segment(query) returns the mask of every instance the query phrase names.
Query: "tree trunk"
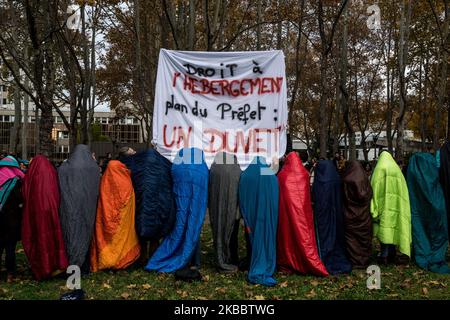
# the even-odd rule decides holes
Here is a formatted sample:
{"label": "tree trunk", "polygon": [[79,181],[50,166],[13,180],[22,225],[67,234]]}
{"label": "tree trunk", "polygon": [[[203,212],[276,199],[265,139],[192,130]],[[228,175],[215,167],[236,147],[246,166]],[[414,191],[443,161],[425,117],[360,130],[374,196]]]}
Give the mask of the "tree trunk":
{"label": "tree trunk", "polygon": [[92,93],[91,92],[89,103],[88,118],[87,123],[88,139],[89,147],[91,147],[93,139],[92,125],[94,120],[94,111],[96,99],[96,53],[95,49],[96,43],[95,39],[96,35],[96,26],[97,20],[96,22],[97,9],[92,9],[94,10],[93,15],[93,21],[92,32],[90,54],[91,52],[90,65],[90,81]]}
{"label": "tree trunk", "polygon": [[[349,93],[348,95],[347,84],[348,56],[347,54],[348,40],[348,24],[347,5],[346,5],[343,13],[344,17],[343,32],[341,47],[340,62],[340,86],[339,84],[340,92],[340,104],[343,111],[344,121],[347,130],[349,141],[349,154],[348,156],[349,160],[356,160],[356,154],[355,135],[354,130],[350,116],[351,112],[350,109],[350,105],[348,101]],[[358,90],[358,81],[357,72],[355,72],[355,92],[359,91]],[[358,102],[356,94],[355,101],[355,107],[357,107]]]}
{"label": "tree trunk", "polygon": [[319,139],[320,157],[325,159],[327,156],[328,147],[327,149],[328,142],[327,144],[327,126],[323,124],[328,123],[328,114],[326,106],[328,95],[327,77],[326,79],[327,71],[327,65],[328,59],[326,55],[322,53],[320,60],[321,67],[320,68],[320,89],[321,87],[320,93],[319,118],[322,124],[319,131]]}
{"label": "tree trunk", "polygon": [[11,127],[10,138],[10,145],[9,150],[12,154],[17,155],[18,149],[18,145],[20,133],[21,121],[22,114],[21,111],[21,94],[20,89],[18,85],[16,85],[14,89],[14,121],[12,129]]}
{"label": "tree trunk", "polygon": [[42,154],[49,157],[53,154],[53,150],[54,146],[52,139],[53,120],[52,109],[52,105],[47,101],[42,104],[41,115],[39,122],[39,139],[40,143],[38,153]]}
{"label": "tree trunk", "polygon": [[412,8],[412,4],[410,0],[407,0],[408,4],[406,9],[405,6],[405,0],[400,1],[401,16],[400,27],[400,34],[398,58],[399,74],[399,87],[400,91],[399,108],[399,114],[397,124],[396,157],[398,161],[403,160],[404,156],[404,141],[405,119],[405,115],[407,111],[407,100],[406,98],[407,92],[405,76],[405,71],[407,62],[409,30]]}
{"label": "tree trunk", "polygon": [[[24,119],[22,125],[22,131],[21,144],[22,148],[21,155],[22,159],[26,160],[28,157],[28,118],[29,102],[29,98],[28,94],[24,93],[24,108],[23,113]],[[29,89],[29,81],[27,77],[25,77],[25,80],[24,84],[27,90]]]}
{"label": "tree trunk", "polygon": [[426,143],[425,139],[426,135],[425,134],[426,120],[425,113],[426,105],[424,104],[423,93],[423,57],[422,55],[420,60],[419,67],[419,88],[418,92],[419,96],[418,99],[420,111],[419,113],[420,115],[420,125],[421,147],[421,151],[424,152],[426,151]]}
{"label": "tree trunk", "polygon": [[261,5],[261,0],[257,0],[257,20],[256,43],[256,50],[259,51],[261,50],[261,20],[262,22],[261,15],[262,15],[261,11],[262,11]]}
{"label": "tree trunk", "polygon": [[81,21],[83,40],[83,54],[84,76],[84,88],[83,92],[82,105],[80,111],[80,139],[82,144],[87,144],[89,143],[87,119],[88,111],[88,103],[90,95],[90,74],[89,51],[89,47],[86,40],[86,9],[84,4],[81,8]]}
{"label": "tree trunk", "polygon": [[[288,123],[289,127],[289,132],[292,133],[290,128],[293,124],[293,118],[295,111],[294,107],[295,105],[299,85],[301,78],[301,74],[300,69],[306,59],[302,58],[302,62],[300,65],[300,54],[302,34],[303,24],[303,17],[305,2],[305,0],[299,0],[298,2],[300,6],[299,20],[298,25],[299,28],[297,37],[295,53],[295,79],[292,91],[291,99],[289,103]],[[305,46],[306,48],[306,43]]]}
{"label": "tree trunk", "polygon": [[[442,35],[441,44],[439,53],[440,57],[440,73],[439,78],[437,104],[435,120],[434,125],[435,125],[433,146],[434,150],[438,150],[440,146],[440,140],[439,142],[441,127],[440,123],[442,115],[441,115],[444,110],[445,106],[447,82],[448,74],[448,61],[449,57],[448,53],[449,47],[449,26],[450,22],[449,9],[449,0],[444,0],[445,14],[444,22],[441,33]],[[450,105],[447,109],[447,120],[446,136],[448,140],[450,124]]]}
{"label": "tree trunk", "polygon": [[189,3],[189,17],[188,36],[188,50],[192,50],[194,49],[195,37],[195,29],[196,15],[196,11],[195,0],[190,0]]}

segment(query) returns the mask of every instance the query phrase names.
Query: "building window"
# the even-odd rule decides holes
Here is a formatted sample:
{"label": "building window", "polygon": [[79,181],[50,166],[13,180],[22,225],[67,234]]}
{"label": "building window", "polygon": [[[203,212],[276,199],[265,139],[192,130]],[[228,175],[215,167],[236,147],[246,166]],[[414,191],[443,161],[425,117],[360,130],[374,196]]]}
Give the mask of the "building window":
{"label": "building window", "polygon": [[10,116],[8,115],[4,115],[3,118],[3,122],[10,122]]}
{"label": "building window", "polygon": [[61,153],[69,153],[69,146],[63,145],[62,146],[58,146],[58,152]]}
{"label": "building window", "polygon": [[7,98],[3,98],[2,100],[2,104],[5,104],[3,105],[7,104]]}
{"label": "building window", "polygon": [[58,131],[58,139],[69,139],[69,132],[67,131]]}
{"label": "building window", "polygon": [[101,123],[104,124],[108,124],[108,118],[103,118],[102,116],[101,121]]}

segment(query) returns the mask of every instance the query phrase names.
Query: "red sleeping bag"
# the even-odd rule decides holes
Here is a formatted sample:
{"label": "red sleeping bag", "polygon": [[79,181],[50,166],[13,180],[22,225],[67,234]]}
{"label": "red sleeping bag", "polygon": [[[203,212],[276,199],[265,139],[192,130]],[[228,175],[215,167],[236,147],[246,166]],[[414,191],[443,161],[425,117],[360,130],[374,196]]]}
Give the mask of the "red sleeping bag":
{"label": "red sleeping bag", "polygon": [[296,152],[291,152],[287,157],[284,165],[278,175],[279,185],[279,219],[277,237],[277,263],[280,271],[297,272],[304,274],[311,274],[319,276],[327,276],[328,273],[319,256],[316,242],[314,222],[310,193],[310,179],[308,171],[304,167],[299,157]]}
{"label": "red sleeping bag", "polygon": [[39,280],[47,278],[57,271],[61,271],[66,269],[68,265],[58,212],[60,197],[57,174],[56,170],[46,157],[38,155],[31,162],[30,167],[25,176],[22,189],[24,201],[22,229],[22,241],[24,250],[35,278]]}

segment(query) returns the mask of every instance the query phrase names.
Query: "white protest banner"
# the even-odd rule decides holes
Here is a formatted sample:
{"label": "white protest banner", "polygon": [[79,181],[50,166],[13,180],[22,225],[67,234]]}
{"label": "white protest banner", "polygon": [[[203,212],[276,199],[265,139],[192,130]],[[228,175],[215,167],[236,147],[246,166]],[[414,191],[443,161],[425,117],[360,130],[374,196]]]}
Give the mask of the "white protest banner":
{"label": "white protest banner", "polygon": [[179,150],[184,147],[196,147],[204,151],[206,163],[210,166],[217,152],[221,151],[236,155],[241,166],[245,168],[257,155],[265,157],[268,164],[284,155],[286,147],[287,101],[284,55],[281,51],[233,52],[198,52],[174,51],[162,49],[159,58],[156,87],[153,121],[153,143],[161,154],[172,161]]}

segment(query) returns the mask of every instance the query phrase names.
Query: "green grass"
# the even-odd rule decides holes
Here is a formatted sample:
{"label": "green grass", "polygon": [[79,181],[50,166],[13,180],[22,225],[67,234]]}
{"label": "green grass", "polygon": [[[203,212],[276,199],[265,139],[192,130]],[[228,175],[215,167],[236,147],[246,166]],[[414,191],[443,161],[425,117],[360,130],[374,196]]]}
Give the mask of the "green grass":
{"label": "green grass", "polygon": [[[366,277],[365,270],[355,270],[349,275],[336,277],[320,278],[310,276],[292,275],[277,273],[276,278],[280,284],[271,288],[249,284],[244,273],[240,272],[236,274],[222,274],[217,272],[213,263],[213,246],[211,238],[210,226],[206,222],[202,234],[202,267],[201,272],[204,278],[202,282],[190,283],[175,281],[173,275],[148,272],[136,267],[132,267],[127,270],[99,272],[84,276],[81,284],[86,293],[86,299],[219,299],[247,299],[251,300],[264,299],[446,299],[450,299],[450,275],[440,275],[427,272],[418,268],[415,264],[381,267],[381,290],[370,290],[366,288]],[[62,277],[40,282],[33,280],[23,250],[18,248],[18,278],[11,284],[6,284],[3,270],[0,282],[0,299],[59,299],[60,295],[68,291],[65,285],[65,281]],[[244,254],[244,244],[241,233],[241,254]]]}

